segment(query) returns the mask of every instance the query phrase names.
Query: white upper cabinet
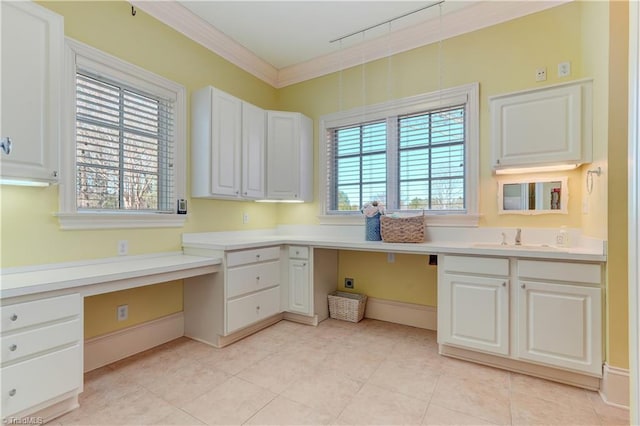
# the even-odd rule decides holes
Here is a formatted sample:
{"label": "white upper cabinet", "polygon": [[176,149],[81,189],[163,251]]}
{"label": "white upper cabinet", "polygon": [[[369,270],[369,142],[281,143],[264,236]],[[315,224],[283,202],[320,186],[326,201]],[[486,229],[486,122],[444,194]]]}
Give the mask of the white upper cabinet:
{"label": "white upper cabinet", "polygon": [[276,111],[267,111],[268,130],[267,143],[267,198],[273,200],[313,201],[313,132],[311,119],[299,113]]}
{"label": "white upper cabinet", "polygon": [[592,80],[583,80],[564,84],[490,97],[493,167],[497,171],[508,168],[517,168],[568,165],[576,165],[591,162],[592,156]]}
{"label": "white upper cabinet", "polygon": [[246,198],[261,199],[265,197],[265,176],[266,134],[266,111],[243,101],[242,113],[242,196]]}
{"label": "white upper cabinet", "polygon": [[262,198],[264,194],[264,159],[266,126],[265,121],[265,111],[213,87],[206,87],[193,93],[192,100],[192,196],[208,198]]}
{"label": "white upper cabinet", "polygon": [[0,153],[0,167],[3,180],[14,179],[47,182],[54,182],[58,181],[60,114],[60,99],[63,47],[64,38],[62,17],[32,2],[4,2],[0,3],[1,11],[1,92],[2,112],[0,133],[3,148]]}

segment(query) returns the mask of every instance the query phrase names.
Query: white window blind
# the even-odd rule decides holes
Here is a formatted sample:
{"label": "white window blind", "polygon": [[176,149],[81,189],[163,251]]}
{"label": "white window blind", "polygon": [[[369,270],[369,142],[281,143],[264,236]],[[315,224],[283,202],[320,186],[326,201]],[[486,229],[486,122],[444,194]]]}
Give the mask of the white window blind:
{"label": "white window blind", "polygon": [[115,210],[161,212],[173,212],[175,199],[174,188],[174,160],[173,156],[174,130],[174,100],[164,99],[101,76],[81,70],[76,73],[76,200],[78,210]]}
{"label": "white window blind", "polygon": [[464,161],[465,155],[464,106],[405,116],[398,119],[399,187],[399,197],[395,204],[400,209],[451,210],[461,210],[465,209],[464,190]]}

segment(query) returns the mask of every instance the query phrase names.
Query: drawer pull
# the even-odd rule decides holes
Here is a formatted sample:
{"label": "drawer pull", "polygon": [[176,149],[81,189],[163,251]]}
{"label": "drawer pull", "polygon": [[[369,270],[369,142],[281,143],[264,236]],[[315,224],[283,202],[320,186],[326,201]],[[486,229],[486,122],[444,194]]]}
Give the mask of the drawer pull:
{"label": "drawer pull", "polygon": [[525,287],[525,284],[521,284],[521,288],[524,289],[525,289],[526,285]]}
{"label": "drawer pull", "polygon": [[10,316],[10,320],[15,322],[18,318],[17,314],[13,313],[15,314],[13,314]]}
{"label": "drawer pull", "polygon": [[299,255],[299,251],[297,249],[296,251],[296,255]]}
{"label": "drawer pull", "polygon": [[502,285],[504,287],[506,287],[506,282],[503,282]]}
{"label": "drawer pull", "polygon": [[11,397],[15,396],[17,392],[15,388],[13,389],[11,389],[8,393],[10,397]]}
{"label": "drawer pull", "polygon": [[256,254],[256,258],[259,259],[260,258],[260,254]]}
{"label": "drawer pull", "polygon": [[259,283],[260,280],[260,276],[257,276],[256,279]]}
{"label": "drawer pull", "polygon": [[16,344],[12,344],[9,346],[9,350],[13,352],[17,350],[17,346]]}

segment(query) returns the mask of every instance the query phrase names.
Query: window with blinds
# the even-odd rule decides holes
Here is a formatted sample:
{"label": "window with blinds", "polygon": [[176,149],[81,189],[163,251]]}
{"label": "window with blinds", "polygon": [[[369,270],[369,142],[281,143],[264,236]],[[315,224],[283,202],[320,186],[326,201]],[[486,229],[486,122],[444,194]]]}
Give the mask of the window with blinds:
{"label": "window with blinds", "polygon": [[390,210],[430,210],[459,212],[465,209],[465,105],[458,105],[399,116],[395,115],[379,121],[328,129],[327,160],[328,179],[329,213],[359,211],[366,202],[380,201]]}
{"label": "window with blinds", "polygon": [[106,78],[79,70],[76,74],[76,201],[78,210],[109,210],[163,212],[172,212],[174,208],[174,172],[173,164],[174,122],[173,101],[155,96]]}

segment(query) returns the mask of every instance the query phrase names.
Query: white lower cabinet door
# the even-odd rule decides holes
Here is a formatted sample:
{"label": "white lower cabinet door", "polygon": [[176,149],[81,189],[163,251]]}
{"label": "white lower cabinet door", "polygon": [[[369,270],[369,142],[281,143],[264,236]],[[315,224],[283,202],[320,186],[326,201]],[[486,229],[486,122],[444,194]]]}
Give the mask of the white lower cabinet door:
{"label": "white lower cabinet door", "polygon": [[280,305],[280,287],[275,287],[269,289],[235,299],[227,302],[227,334],[253,324],[270,316],[281,312]]}
{"label": "white lower cabinet door", "polygon": [[600,375],[602,374],[602,335],[601,306],[602,288],[527,281],[520,280],[518,291],[518,334],[517,357],[545,364]]}
{"label": "white lower cabinet door", "polygon": [[2,382],[1,386],[2,392],[1,402],[2,406],[2,417],[5,418],[58,396],[79,388],[82,380],[82,363],[80,345],[75,345],[68,348],[2,368]]}
{"label": "white lower cabinet door", "polygon": [[293,312],[311,315],[311,298],[308,260],[290,260],[289,267],[289,310]]}
{"label": "white lower cabinet door", "polygon": [[508,279],[470,276],[450,274],[444,274],[439,297],[439,310],[441,314],[438,319],[439,343],[451,344],[462,347],[498,354],[505,355],[509,354],[509,290]]}

